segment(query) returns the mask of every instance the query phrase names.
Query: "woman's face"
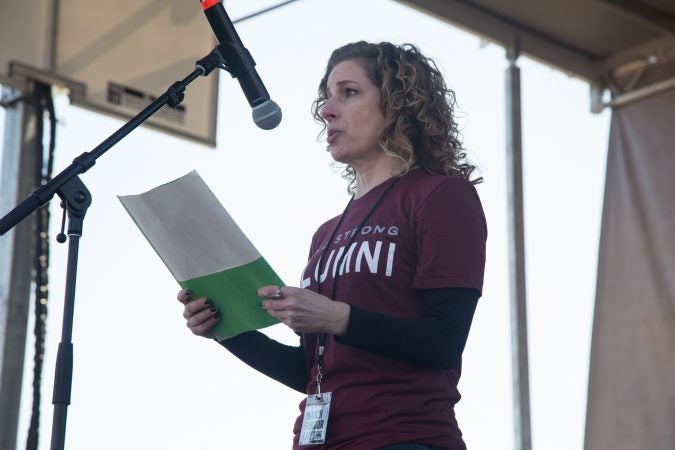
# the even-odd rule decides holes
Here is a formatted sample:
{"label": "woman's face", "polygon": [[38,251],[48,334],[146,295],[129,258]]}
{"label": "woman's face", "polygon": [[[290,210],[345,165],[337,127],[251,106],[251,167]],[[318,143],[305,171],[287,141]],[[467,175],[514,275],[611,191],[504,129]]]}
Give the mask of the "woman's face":
{"label": "woman's face", "polygon": [[346,60],[337,64],[330,73],[327,79],[326,92],[327,101],[319,112],[327,124],[327,135],[328,149],[335,160],[352,166],[357,169],[362,163],[374,163],[385,155],[377,142],[380,133],[384,126],[385,119],[381,109],[381,96],[379,88],[371,82],[362,66],[356,60]]}

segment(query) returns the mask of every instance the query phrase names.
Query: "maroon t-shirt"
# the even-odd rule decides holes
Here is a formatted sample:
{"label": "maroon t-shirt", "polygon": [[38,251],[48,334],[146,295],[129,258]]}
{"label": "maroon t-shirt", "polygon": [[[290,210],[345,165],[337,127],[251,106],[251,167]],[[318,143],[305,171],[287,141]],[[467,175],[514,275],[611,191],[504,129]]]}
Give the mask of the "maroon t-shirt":
{"label": "maroon t-shirt", "polygon": [[[313,237],[308,264],[304,271],[301,286],[316,291],[320,279],[320,292],[331,298],[336,278],[335,299],[364,309],[399,318],[420,318],[424,309],[422,289],[458,287],[482,290],[487,230],[481,203],[472,184],[461,178],[429,174],[420,168],[400,177],[359,231],[359,226],[390,185],[391,180],[384,182],[362,197],[352,201],[332,242],[327,244],[339,221],[339,216],[323,224]],[[452,407],[460,398],[457,388],[461,367],[446,370],[428,369],[381,356],[336,342],[330,334],[326,339],[321,392],[333,392],[326,441],[322,449],[370,449],[394,443],[409,441],[451,449],[465,449]],[[306,392],[316,393],[316,360],[318,345],[318,334],[304,334],[304,345],[310,380]],[[305,401],[303,400],[295,427],[294,448],[299,449],[298,441]]]}

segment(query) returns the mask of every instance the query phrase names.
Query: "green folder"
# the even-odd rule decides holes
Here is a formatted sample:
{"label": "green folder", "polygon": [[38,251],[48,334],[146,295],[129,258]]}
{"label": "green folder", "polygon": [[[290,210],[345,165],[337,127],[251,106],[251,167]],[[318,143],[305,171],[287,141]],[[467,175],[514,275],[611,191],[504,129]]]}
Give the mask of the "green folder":
{"label": "green folder", "polygon": [[221,319],[212,330],[216,339],[220,341],[244,332],[262,328],[278,323],[277,319],[273,318],[260,308],[261,299],[255,294],[258,288],[265,285],[283,286],[282,281],[245,235],[195,170],[182,177],[138,195],[117,196],[145,237],[182,288],[192,290],[194,298],[209,297],[221,313]]}

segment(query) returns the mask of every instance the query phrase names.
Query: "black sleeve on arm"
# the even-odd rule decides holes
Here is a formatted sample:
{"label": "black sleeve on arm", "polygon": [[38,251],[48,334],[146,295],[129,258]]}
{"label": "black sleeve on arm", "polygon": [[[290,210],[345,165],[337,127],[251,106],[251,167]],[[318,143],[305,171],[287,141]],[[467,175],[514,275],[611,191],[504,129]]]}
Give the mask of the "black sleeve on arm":
{"label": "black sleeve on arm", "polygon": [[454,367],[458,364],[463,351],[480,294],[478,290],[467,288],[424,289],[425,309],[422,318],[404,319],[396,318],[368,311],[351,306],[347,331],[344,336],[335,338],[337,342],[371,352],[378,355],[425,367],[437,369],[446,369]]}
{"label": "black sleeve on arm", "polygon": [[282,344],[257,331],[250,331],[230,338],[219,343],[242,361],[256,370],[297,391],[305,393],[308,380],[308,376],[305,365],[304,351],[302,346],[296,347]]}

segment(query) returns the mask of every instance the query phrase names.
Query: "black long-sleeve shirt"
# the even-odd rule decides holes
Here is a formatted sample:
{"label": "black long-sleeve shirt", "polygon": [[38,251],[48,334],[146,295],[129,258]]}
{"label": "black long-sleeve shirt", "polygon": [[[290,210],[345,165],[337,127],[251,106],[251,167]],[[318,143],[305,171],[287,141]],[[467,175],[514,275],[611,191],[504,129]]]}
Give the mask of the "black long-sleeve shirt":
{"label": "black long-sleeve shirt", "polygon": [[[335,338],[337,342],[400,361],[435,369],[448,369],[458,365],[463,351],[480,294],[478,290],[467,288],[442,288],[423,290],[425,305],[423,317],[403,319],[396,318],[350,306],[350,312],[347,330],[344,336]],[[220,342],[223,346],[248,365],[289,387],[303,393],[308,382],[308,376],[302,339],[299,346],[289,346],[278,342],[257,331],[250,331]]]}

